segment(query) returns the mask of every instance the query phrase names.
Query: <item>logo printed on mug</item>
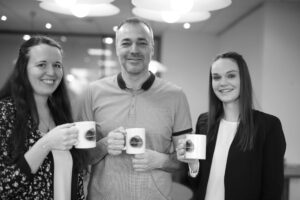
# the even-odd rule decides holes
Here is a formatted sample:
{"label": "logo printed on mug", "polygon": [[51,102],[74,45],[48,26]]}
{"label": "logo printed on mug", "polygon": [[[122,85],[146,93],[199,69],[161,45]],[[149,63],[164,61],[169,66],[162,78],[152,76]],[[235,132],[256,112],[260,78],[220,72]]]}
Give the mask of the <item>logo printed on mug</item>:
{"label": "logo printed on mug", "polygon": [[194,150],[194,144],[189,138],[186,142],[186,151],[189,152],[193,152]]}
{"label": "logo printed on mug", "polygon": [[196,134],[186,134],[185,145],[186,145],[185,148],[186,152],[185,153],[185,158],[188,159],[206,159],[206,135]]}
{"label": "logo printed on mug", "polygon": [[141,137],[137,135],[135,136],[133,136],[130,140],[130,145],[133,147],[137,148],[141,148],[143,145],[143,141]]}
{"label": "logo printed on mug", "polygon": [[92,128],[88,130],[85,135],[85,139],[89,141],[94,141],[95,140],[96,132],[94,128]]}

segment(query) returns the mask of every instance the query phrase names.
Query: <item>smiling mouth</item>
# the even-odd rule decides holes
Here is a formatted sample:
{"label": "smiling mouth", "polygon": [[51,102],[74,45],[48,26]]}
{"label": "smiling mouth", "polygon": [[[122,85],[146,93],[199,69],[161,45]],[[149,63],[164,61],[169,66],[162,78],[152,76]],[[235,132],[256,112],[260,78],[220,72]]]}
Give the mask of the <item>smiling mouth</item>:
{"label": "smiling mouth", "polygon": [[143,59],[139,58],[130,58],[126,60],[133,61],[141,61]]}
{"label": "smiling mouth", "polygon": [[225,94],[230,92],[234,90],[232,89],[223,89],[218,91],[221,92],[219,93]]}

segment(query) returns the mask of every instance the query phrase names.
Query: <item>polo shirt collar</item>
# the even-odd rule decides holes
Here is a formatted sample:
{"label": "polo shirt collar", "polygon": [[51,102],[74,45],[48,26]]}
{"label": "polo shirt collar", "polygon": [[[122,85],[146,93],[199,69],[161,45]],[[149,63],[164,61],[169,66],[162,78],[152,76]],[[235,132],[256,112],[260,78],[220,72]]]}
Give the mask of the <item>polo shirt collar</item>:
{"label": "polo shirt collar", "polygon": [[[149,89],[153,84],[155,80],[155,75],[150,71],[149,70],[150,74],[150,75],[148,79],[142,84],[141,89],[145,90],[145,91]],[[120,72],[117,76],[117,81],[120,88],[124,90],[124,89],[128,89],[124,80],[122,77],[121,73]]]}

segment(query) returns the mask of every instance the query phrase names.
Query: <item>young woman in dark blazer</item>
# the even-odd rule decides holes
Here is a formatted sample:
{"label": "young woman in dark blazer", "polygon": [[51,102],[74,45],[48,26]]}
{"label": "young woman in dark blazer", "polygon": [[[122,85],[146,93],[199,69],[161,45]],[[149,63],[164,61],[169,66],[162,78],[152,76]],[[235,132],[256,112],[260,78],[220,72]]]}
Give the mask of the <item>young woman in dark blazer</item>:
{"label": "young woman in dark blazer", "polygon": [[209,109],[208,113],[204,113],[199,116],[196,127],[196,134],[202,134],[207,135],[207,152],[206,160],[200,160],[200,166],[198,160],[188,160],[184,158],[185,147],[182,139],[177,147],[177,153],[178,159],[189,164],[190,174],[196,178],[191,178],[191,184],[194,191],[194,199],[201,200],[265,200],[269,199],[276,200],[280,200],[282,192],[284,175],[284,156],[286,144],[280,120],[276,117],[253,109],[252,98],[252,85],[247,65],[242,56],[234,52],[229,52],[217,56],[212,65],[210,70],[209,81]]}

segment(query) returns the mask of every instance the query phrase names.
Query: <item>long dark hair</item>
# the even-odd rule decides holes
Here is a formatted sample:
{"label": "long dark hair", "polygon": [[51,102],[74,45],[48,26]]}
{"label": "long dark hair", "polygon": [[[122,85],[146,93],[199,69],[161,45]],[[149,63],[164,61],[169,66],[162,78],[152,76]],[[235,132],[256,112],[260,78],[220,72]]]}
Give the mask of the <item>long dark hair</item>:
{"label": "long dark hair", "polygon": [[[19,156],[24,154],[26,150],[25,145],[27,137],[29,133],[28,123],[31,118],[34,122],[33,126],[38,127],[39,119],[36,104],[33,93],[33,89],[29,81],[27,71],[27,67],[29,59],[29,52],[32,47],[43,44],[58,48],[62,54],[62,49],[58,42],[46,36],[33,36],[22,44],[20,48],[17,60],[12,73],[3,87],[0,91],[0,99],[10,97],[14,102],[16,109],[16,114],[13,131],[10,140],[11,145],[10,146],[11,161],[14,162]],[[56,125],[73,122],[67,88],[63,77],[61,82],[51,96],[48,98],[47,102],[52,117]],[[83,156],[76,152],[74,155],[77,157],[78,165],[83,166],[81,162]]]}
{"label": "long dark hair", "polygon": [[[214,60],[214,62],[220,59],[230,59],[236,63],[239,69],[240,81],[240,85],[239,108],[240,112],[239,119],[239,124],[237,132],[235,137],[237,137],[238,141],[238,145],[242,151],[250,150],[253,148],[255,135],[254,125],[253,118],[253,112],[252,89],[252,85],[250,75],[247,64],[244,59],[241,55],[235,52],[229,52],[218,55]],[[210,67],[209,78],[209,101],[208,124],[208,131],[214,132],[216,131],[212,131],[215,127],[219,122],[224,113],[222,101],[221,102],[215,94],[212,87],[212,78],[211,69]],[[213,135],[209,137],[214,137]]]}

